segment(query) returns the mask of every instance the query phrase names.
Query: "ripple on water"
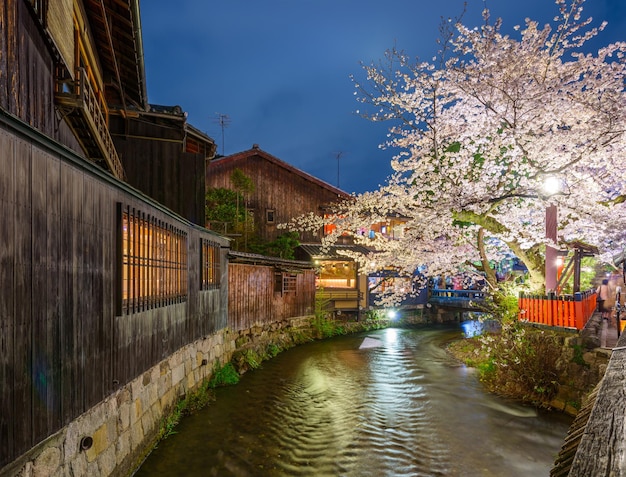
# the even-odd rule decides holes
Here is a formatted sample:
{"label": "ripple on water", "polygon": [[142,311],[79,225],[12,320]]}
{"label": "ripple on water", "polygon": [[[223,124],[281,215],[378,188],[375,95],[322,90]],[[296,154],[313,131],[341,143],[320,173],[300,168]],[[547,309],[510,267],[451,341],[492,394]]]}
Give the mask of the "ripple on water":
{"label": "ripple on water", "polygon": [[[238,386],[218,390],[216,402],[195,416],[183,420],[176,435],[162,443],[139,471],[136,477],[169,475],[237,477],[258,476],[340,476],[359,477],[474,476],[509,475],[532,475],[526,456],[514,467],[510,459],[500,463],[494,450],[511,453],[516,446],[531,446],[532,452],[554,445],[554,455],[558,451],[559,441],[527,438],[531,426],[521,417],[504,413],[476,386],[476,377],[455,371],[439,347],[428,342],[437,332],[397,331],[393,333],[381,332],[367,335],[381,341],[381,346],[359,350],[363,337],[346,337],[293,349],[264,364],[262,369],[246,374]],[[505,427],[517,436],[514,446],[507,446],[508,437],[499,441],[498,430]],[[474,434],[487,442],[484,449],[481,442],[472,442]]]}

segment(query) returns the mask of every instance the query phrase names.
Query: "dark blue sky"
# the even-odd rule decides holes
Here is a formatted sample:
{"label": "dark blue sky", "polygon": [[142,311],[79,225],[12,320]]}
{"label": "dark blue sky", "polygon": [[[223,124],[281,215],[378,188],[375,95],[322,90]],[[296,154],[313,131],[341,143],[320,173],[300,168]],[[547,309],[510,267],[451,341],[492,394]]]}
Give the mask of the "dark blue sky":
{"label": "dark blue sky", "polygon": [[[456,17],[463,11],[463,0],[259,0],[224,0],[220,2],[201,0],[142,0],[141,5],[142,26],[149,102],[163,105],[180,105],[188,114],[190,123],[216,140],[219,153],[231,154],[249,149],[256,143],[265,151],[347,192],[361,192],[375,189],[384,182],[391,171],[389,164],[393,152],[377,148],[386,139],[387,125],[372,123],[355,114],[360,105],[356,100],[350,75],[363,79],[361,63],[377,62],[394,44],[411,56],[430,61],[437,48],[438,28],[442,17]],[[505,31],[510,31],[527,17],[545,23],[557,14],[557,6],[550,0],[491,0],[487,2],[493,17],[503,17]],[[592,44],[596,48],[612,42],[626,40],[626,0],[586,0],[584,17],[593,16],[596,27],[605,19],[610,23]],[[469,0],[464,22],[468,27],[481,25],[482,0]],[[229,124],[224,130],[224,144],[218,118],[220,114],[229,116]]]}

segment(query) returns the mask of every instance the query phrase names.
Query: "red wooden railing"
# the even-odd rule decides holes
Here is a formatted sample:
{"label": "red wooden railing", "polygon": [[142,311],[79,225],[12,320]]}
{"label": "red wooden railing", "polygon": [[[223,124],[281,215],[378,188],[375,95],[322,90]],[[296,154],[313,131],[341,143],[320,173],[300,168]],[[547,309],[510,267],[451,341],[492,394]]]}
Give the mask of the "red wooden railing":
{"label": "red wooden railing", "polygon": [[518,320],[558,327],[569,328],[582,329],[593,314],[596,308],[596,295],[595,290],[589,290],[584,292],[576,293],[572,295],[533,295],[521,293],[518,299]]}

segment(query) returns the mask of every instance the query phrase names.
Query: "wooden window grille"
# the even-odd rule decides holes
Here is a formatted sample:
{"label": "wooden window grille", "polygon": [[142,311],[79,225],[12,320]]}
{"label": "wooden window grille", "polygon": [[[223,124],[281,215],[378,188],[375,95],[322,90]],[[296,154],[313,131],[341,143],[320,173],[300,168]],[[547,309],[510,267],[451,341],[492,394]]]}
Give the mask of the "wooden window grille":
{"label": "wooden window grille", "polygon": [[297,274],[293,273],[283,272],[276,272],[275,290],[277,293],[286,294],[295,294],[297,291]]}
{"label": "wooden window grille", "polygon": [[220,284],[220,272],[221,268],[220,259],[220,244],[205,239],[201,239],[201,289],[206,290],[218,288]]}
{"label": "wooden window grille", "polygon": [[182,302],[187,299],[188,287],[188,268],[187,259],[188,255],[187,234],[169,223],[130,207],[124,207],[121,212],[121,310],[125,315]]}

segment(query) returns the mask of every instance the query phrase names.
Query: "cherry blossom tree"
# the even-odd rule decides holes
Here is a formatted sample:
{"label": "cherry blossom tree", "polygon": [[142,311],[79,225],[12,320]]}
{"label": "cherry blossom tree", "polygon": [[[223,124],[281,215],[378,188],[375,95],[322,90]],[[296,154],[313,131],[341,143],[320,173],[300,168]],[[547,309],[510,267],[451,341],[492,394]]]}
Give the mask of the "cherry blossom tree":
{"label": "cherry blossom tree", "polygon": [[[440,54],[429,63],[410,59],[399,50],[390,50],[380,64],[365,66],[367,84],[355,86],[369,119],[393,121],[385,147],[399,151],[391,161],[395,172],[379,190],[359,195],[339,209],[332,220],[338,227],[335,235],[349,233],[394,214],[407,218],[402,239],[369,238],[355,234],[355,240],[376,248],[376,266],[392,266],[407,273],[419,266],[426,266],[430,275],[455,272],[463,268],[481,271],[493,285],[496,279],[489,264],[513,253],[528,267],[532,289],[540,289],[544,282],[544,252],[546,243],[559,246],[574,240],[597,246],[607,256],[624,247],[626,224],[626,143],[625,42],[615,43],[588,54],[587,42],[604,28],[604,24],[592,29],[592,19],[582,20],[582,0],[556,0],[558,12],[552,23],[541,26],[529,19],[510,36],[503,33],[500,19],[492,22],[488,10],[483,11],[484,24],[478,28],[468,28],[459,21],[442,30]],[[551,203],[558,207],[558,245],[545,239],[545,210]],[[544,182],[549,178],[561,184],[557,193],[551,195],[544,191]],[[300,228],[313,223],[302,217],[293,221],[291,227]],[[374,256],[358,258],[366,265]]]}

